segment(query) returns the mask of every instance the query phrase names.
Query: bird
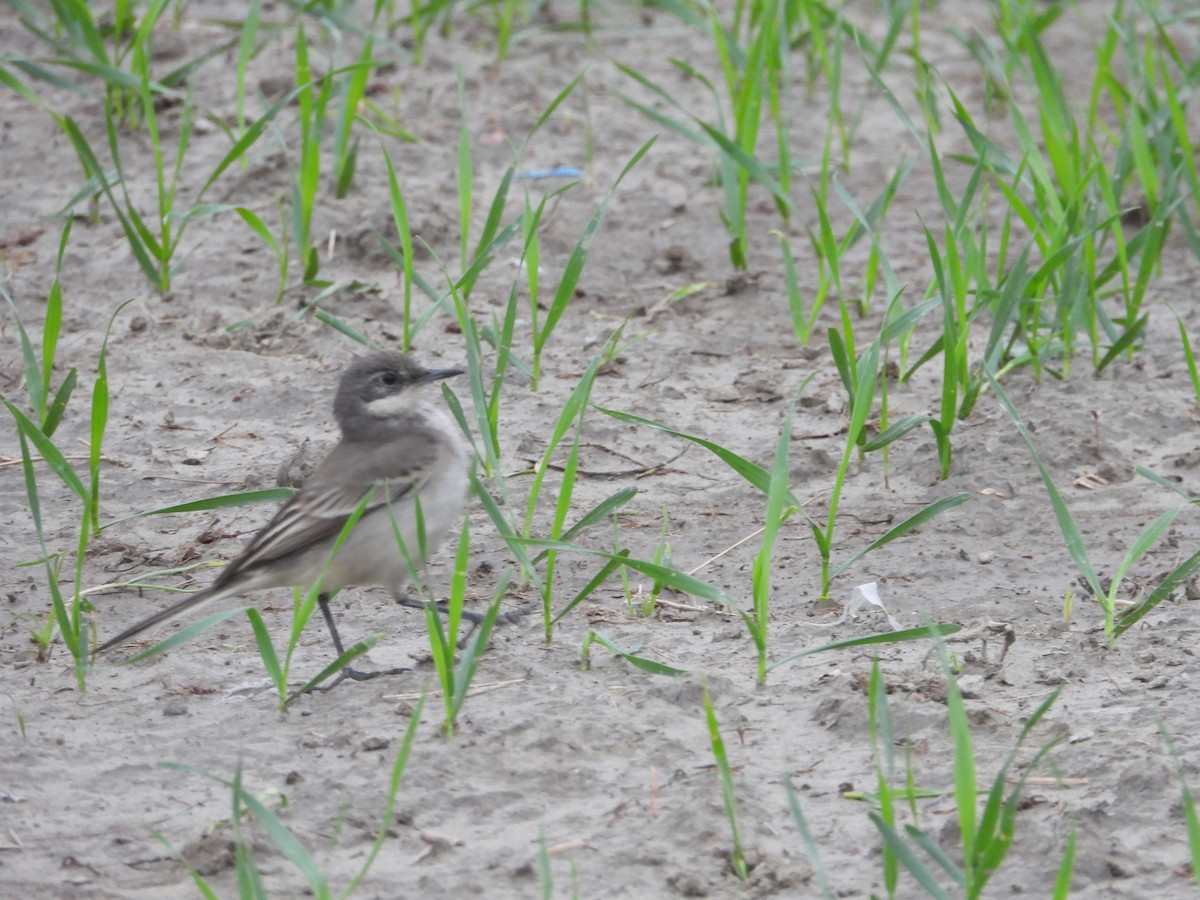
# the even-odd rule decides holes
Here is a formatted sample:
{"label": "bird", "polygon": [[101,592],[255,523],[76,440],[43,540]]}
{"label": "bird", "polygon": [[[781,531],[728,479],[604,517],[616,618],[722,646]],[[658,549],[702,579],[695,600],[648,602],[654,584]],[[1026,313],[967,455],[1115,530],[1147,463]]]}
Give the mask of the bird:
{"label": "bird", "polygon": [[[387,587],[400,605],[422,608],[424,604],[402,593],[410,577],[410,564],[419,560],[419,547],[435,548],[463,512],[469,484],[469,455],[464,435],[445,409],[425,396],[428,386],[462,373],[461,368],[426,369],[399,351],[384,351],[358,359],[343,371],[332,409],[341,433],[340,441],[300,488],[207,588],[132,625],[96,648],[100,656],[148,630],[226,598],[268,588],[298,585],[308,590],[320,578],[319,606],[339,657],[345,652],[330,609],[330,600],[342,587],[379,585]],[[341,676],[359,680],[408,671],[404,668],[364,672],[346,666]],[[335,554],[330,556],[343,529],[362,504],[363,512]],[[484,617],[465,611],[462,617],[477,624]]]}

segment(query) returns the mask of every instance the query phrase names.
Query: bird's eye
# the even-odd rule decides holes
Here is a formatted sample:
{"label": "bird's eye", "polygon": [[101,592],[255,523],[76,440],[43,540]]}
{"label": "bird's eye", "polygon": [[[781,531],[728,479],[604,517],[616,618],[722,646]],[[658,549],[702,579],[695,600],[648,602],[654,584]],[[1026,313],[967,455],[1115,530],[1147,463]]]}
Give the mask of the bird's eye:
{"label": "bird's eye", "polygon": [[383,383],[388,386],[394,386],[400,381],[398,374],[393,371],[386,371],[380,376]]}

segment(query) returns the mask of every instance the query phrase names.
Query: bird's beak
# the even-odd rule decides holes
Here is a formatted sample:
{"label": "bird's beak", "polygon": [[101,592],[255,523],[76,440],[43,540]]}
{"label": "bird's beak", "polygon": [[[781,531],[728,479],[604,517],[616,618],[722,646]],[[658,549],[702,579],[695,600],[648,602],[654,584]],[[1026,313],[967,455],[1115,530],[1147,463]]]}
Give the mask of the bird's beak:
{"label": "bird's beak", "polygon": [[446,369],[428,369],[421,375],[419,379],[421,383],[439,381],[465,373],[464,370],[456,368],[450,368]]}

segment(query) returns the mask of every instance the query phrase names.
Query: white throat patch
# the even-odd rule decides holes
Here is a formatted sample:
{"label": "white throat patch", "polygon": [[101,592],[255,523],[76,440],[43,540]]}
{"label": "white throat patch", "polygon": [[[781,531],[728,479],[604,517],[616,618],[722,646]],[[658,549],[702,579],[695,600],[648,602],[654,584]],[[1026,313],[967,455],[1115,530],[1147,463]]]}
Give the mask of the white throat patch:
{"label": "white throat patch", "polygon": [[365,410],[368,415],[377,418],[388,418],[411,411],[418,403],[420,392],[414,387],[410,387],[393,394],[374,400],[366,404]]}

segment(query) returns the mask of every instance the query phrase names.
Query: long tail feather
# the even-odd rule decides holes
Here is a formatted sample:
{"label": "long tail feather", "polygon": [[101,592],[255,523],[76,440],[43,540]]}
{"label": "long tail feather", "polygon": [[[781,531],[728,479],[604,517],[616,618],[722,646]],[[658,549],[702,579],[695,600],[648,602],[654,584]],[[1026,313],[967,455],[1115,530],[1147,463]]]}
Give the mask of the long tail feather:
{"label": "long tail feather", "polygon": [[226,589],[214,589],[210,588],[189,596],[182,600],[136,623],[102,644],[97,648],[97,655],[102,654],[122,644],[153,627],[164,624],[181,617],[185,614],[193,612],[214,601],[228,595],[230,591]]}

